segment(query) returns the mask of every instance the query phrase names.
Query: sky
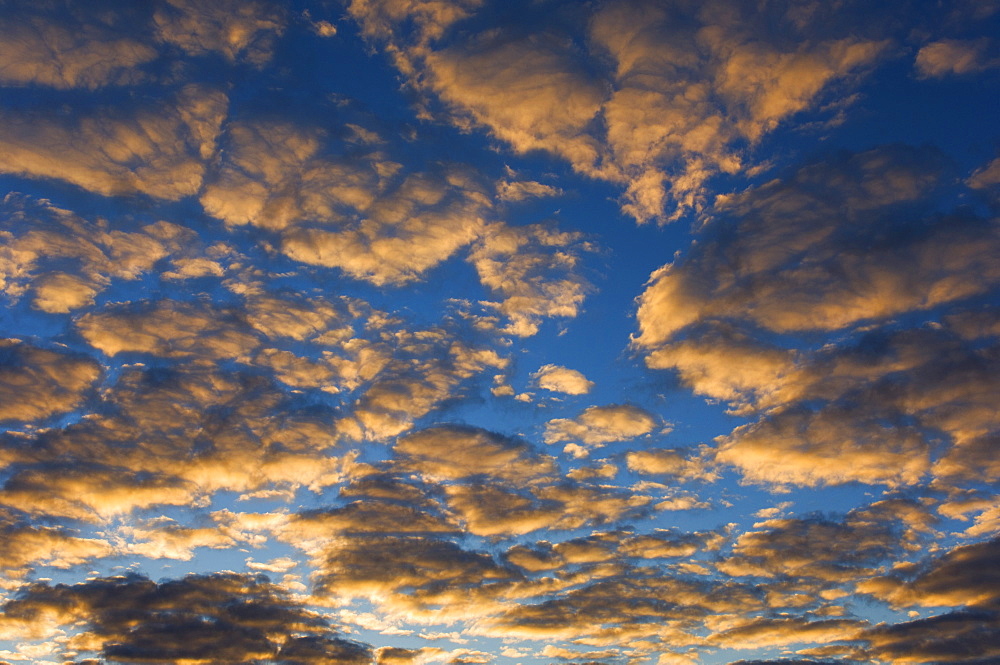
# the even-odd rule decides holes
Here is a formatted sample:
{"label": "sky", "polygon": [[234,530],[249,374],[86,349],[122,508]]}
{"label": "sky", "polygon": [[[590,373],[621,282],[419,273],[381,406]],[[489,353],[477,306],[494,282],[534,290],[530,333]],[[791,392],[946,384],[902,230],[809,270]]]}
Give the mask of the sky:
{"label": "sky", "polygon": [[0,664],[469,665],[985,665],[1000,656],[1000,0],[148,0],[0,0]]}

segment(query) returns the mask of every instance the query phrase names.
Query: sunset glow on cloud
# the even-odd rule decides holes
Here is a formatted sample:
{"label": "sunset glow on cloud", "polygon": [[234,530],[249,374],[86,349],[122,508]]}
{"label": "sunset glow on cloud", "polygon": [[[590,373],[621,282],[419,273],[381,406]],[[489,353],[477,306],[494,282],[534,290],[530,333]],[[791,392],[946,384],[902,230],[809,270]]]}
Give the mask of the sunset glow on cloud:
{"label": "sunset glow on cloud", "polygon": [[0,665],[322,665],[983,665],[1000,662],[1000,408],[1000,3],[993,0],[838,2],[811,0],[150,0],[0,2],[0,635]]}

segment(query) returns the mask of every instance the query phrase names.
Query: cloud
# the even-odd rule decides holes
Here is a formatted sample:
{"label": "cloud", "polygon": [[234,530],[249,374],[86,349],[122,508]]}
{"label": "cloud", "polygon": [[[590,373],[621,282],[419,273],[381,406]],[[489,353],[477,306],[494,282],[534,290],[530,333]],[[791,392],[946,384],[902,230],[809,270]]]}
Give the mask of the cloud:
{"label": "cloud", "polygon": [[126,35],[121,15],[112,26],[84,18],[74,8],[58,17],[47,16],[22,9],[0,23],[0,83],[13,86],[40,85],[61,89],[82,88],[93,90],[104,86],[134,84],[146,78],[140,67],[158,57],[158,52],[147,43]]}
{"label": "cloud", "polygon": [[102,367],[88,357],[36,347],[18,340],[0,340],[0,421],[33,421],[69,411],[81,405],[90,389],[102,374]]}
{"label": "cloud", "polygon": [[1000,60],[987,58],[985,52],[990,44],[986,37],[974,40],[966,40],[946,39],[933,42],[921,47],[916,57],[915,66],[921,76],[928,78],[942,78],[949,75],[961,75],[975,73],[1000,66]]}
{"label": "cloud", "polygon": [[534,181],[512,180],[504,179],[497,184],[497,198],[502,201],[509,201],[518,202],[533,198],[560,196],[563,192],[560,188]]}
{"label": "cloud", "polygon": [[338,221],[350,211],[367,209],[385,184],[380,181],[400,167],[374,155],[355,160],[331,159],[321,155],[325,134],[319,130],[282,123],[260,121],[253,122],[239,121],[229,124],[220,140],[225,152],[219,168],[213,173],[199,199],[208,213],[230,225],[248,224],[278,230],[294,225],[305,219],[318,219],[330,222]]}
{"label": "cloud", "polygon": [[115,550],[111,544],[104,539],[82,537],[72,530],[50,526],[32,525],[29,520],[19,519],[16,515],[0,509],[0,532],[4,536],[0,540],[0,561],[6,581],[0,584],[0,589],[6,590],[22,583],[29,574],[39,567],[44,566],[65,569],[113,554]]}
{"label": "cloud", "polygon": [[503,369],[508,361],[490,348],[470,347],[441,329],[419,331],[398,330],[389,337],[395,340],[392,361],[379,368],[377,355],[374,369],[367,365],[375,356],[362,347],[347,350],[357,352],[358,373],[362,376],[371,370],[375,375],[334,426],[341,435],[354,440],[378,440],[396,436],[410,429],[414,420],[423,416],[457,394],[465,381],[488,370]]}
{"label": "cloud", "polygon": [[924,506],[914,502],[899,500],[887,500],[867,507],[858,508],[837,519],[820,516],[771,519],[755,525],[759,530],[745,532],[736,539],[731,555],[716,565],[722,572],[736,576],[747,575],[795,580],[796,584],[804,585],[811,581],[823,584],[836,584],[855,581],[875,573],[882,563],[901,560],[908,551],[916,550],[924,537],[930,535],[929,525],[934,521]]}
{"label": "cloud", "polygon": [[227,97],[220,92],[192,84],[181,90],[171,104],[125,111],[102,111],[70,121],[42,110],[31,113],[5,111],[1,117],[0,144],[6,156],[2,171],[34,178],[57,178],[104,196],[116,196],[140,193],[167,200],[176,200],[196,193],[200,188],[205,170],[204,162],[213,155],[215,138],[226,111]]}
{"label": "cloud", "polygon": [[871,594],[896,606],[953,607],[967,606],[993,608],[1000,602],[1000,580],[995,572],[997,559],[1000,555],[1000,540],[992,540],[959,546],[938,557],[930,558],[921,565],[913,565],[902,568],[898,573],[869,580],[858,585],[858,591]]}
{"label": "cloud", "polygon": [[750,620],[738,626],[713,634],[709,640],[711,643],[724,647],[756,648],[781,646],[800,643],[822,643],[858,639],[864,624],[858,621],[845,619],[832,619],[812,621],[796,618],[763,618]]}
{"label": "cloud", "polygon": [[387,610],[402,612],[412,620],[439,623],[463,617],[467,619],[493,610],[495,597],[517,579],[515,571],[499,564],[487,553],[465,549],[446,539],[412,536],[375,536],[336,539],[317,559],[316,594],[338,598],[364,597],[381,603]]}
{"label": "cloud", "polygon": [[655,416],[638,407],[630,405],[589,406],[576,419],[554,419],[547,422],[544,438],[545,443],[552,444],[563,442],[579,442],[587,446],[598,447],[610,442],[620,441],[630,439],[648,434],[656,428],[658,421]]}
{"label": "cloud", "polygon": [[177,261],[196,260],[208,251],[189,229],[163,221],[144,225],[122,224],[113,226],[104,219],[93,221],[82,218],[45,200],[12,193],[4,197],[0,210],[5,246],[0,253],[0,287],[12,303],[30,294],[34,308],[58,315],[93,305],[96,296],[117,281],[131,281],[152,272],[158,261],[171,256]]}
{"label": "cloud", "polygon": [[584,240],[582,234],[559,231],[546,225],[514,227],[496,223],[487,226],[471,249],[468,260],[474,265],[482,285],[501,298],[499,302],[486,301],[481,303],[508,318],[508,324],[500,329],[500,333],[526,337],[536,334],[542,319],[552,317],[572,318],[577,316],[583,301],[591,286],[582,273],[580,266],[584,253],[593,250],[593,246]]}
{"label": "cloud", "polygon": [[973,610],[947,613],[924,619],[890,625],[879,626],[866,633],[865,637],[870,643],[869,654],[879,659],[908,663],[935,663],[943,665],[985,665],[1000,656],[1000,650],[997,646],[1000,635],[1000,622],[995,611]]}
{"label": "cloud", "polygon": [[166,357],[206,357],[231,358],[243,355],[260,344],[258,338],[246,331],[246,325],[237,311],[221,312],[210,306],[168,302],[164,301],[114,309],[83,315],[78,322],[80,333],[93,346],[109,356],[124,352],[139,352]]}
{"label": "cloud", "polygon": [[557,469],[552,458],[539,453],[526,443],[480,429],[450,425],[433,427],[401,437],[395,445],[396,458],[389,465],[400,472],[418,474],[426,481],[444,483],[443,490],[449,509],[464,522],[464,526],[470,533],[488,537],[508,537],[543,529],[573,529],[594,524],[603,524],[641,513],[650,502],[649,498],[579,481],[557,481]]}
{"label": "cloud", "polygon": [[579,371],[552,364],[546,364],[531,374],[538,387],[553,392],[558,392],[571,395],[587,394],[595,383],[590,381]]}
{"label": "cloud", "polygon": [[[997,234],[991,223],[958,213],[946,217],[926,216],[919,233],[900,227],[895,212],[908,202],[928,202],[927,193],[941,180],[943,156],[935,150],[892,146],[852,155],[846,153],[799,169],[784,180],[776,180],[732,197],[719,208],[728,221],[719,222],[711,240],[700,244],[690,255],[655,272],[640,300],[638,345],[646,349],[663,343],[693,323],[717,318],[742,319],[775,332],[840,329],[861,321],[879,319],[915,309],[926,309],[987,291],[1000,278],[991,267]],[[921,212],[909,214],[921,220]]]}
{"label": "cloud", "polygon": [[645,475],[664,475],[674,477],[681,481],[696,480],[711,481],[717,479],[717,474],[713,467],[703,456],[706,451],[702,450],[700,456],[691,456],[687,450],[681,449],[666,449],[658,448],[635,451],[628,451],[625,456],[628,470]]}
{"label": "cloud", "polygon": [[427,478],[437,480],[459,480],[481,475],[504,481],[522,483],[552,475],[556,470],[551,458],[537,453],[525,442],[505,437],[489,431],[470,427],[440,426],[419,431],[401,438],[396,442],[395,451],[398,457],[395,465],[404,471],[418,473]]}
{"label": "cloud", "polygon": [[281,7],[262,1],[241,2],[231,1],[207,5],[190,0],[166,0],[154,11],[153,22],[158,39],[181,49],[189,55],[196,56],[216,51],[231,62],[244,61],[260,67],[271,58],[276,39],[285,29],[285,17]]}
{"label": "cloud", "polygon": [[877,415],[866,417],[864,406],[852,405],[846,408],[831,407],[815,413],[805,408],[787,410],[754,424],[738,427],[730,435],[720,438],[716,461],[738,467],[749,482],[787,483],[804,486],[834,485],[857,481],[873,484],[883,483],[891,486],[917,483],[930,468],[929,447],[921,433],[914,428],[884,426]]}
{"label": "cloud", "polygon": [[342,455],[331,454],[338,438],[329,426],[330,412],[322,416],[290,398],[264,377],[232,372],[215,372],[211,364],[196,364],[187,368],[123,368],[114,388],[106,393],[95,414],[62,427],[6,435],[1,443],[9,472],[3,480],[0,502],[33,516],[98,521],[161,505],[204,507],[218,491],[250,492],[265,489],[294,490],[305,485],[317,489],[345,481],[357,456],[345,451]]}
{"label": "cloud", "polygon": [[[942,180],[941,154],[897,146],[838,156],[800,168],[787,177],[731,197],[719,209],[733,216],[715,220],[689,254],[655,272],[638,304],[639,334],[632,340],[650,368],[675,370],[684,384],[707,397],[728,402],[733,413],[759,418],[717,439],[716,461],[737,466],[751,482],[814,486],[855,481],[901,485],[918,483],[932,473],[945,482],[969,481],[998,423],[978,398],[991,380],[978,369],[992,366],[993,346],[987,314],[978,314],[981,323],[956,308],[959,303],[989,293],[996,285],[990,269],[996,236],[995,224],[964,211],[929,212],[927,193]],[[951,316],[910,331],[889,317],[951,306]],[[926,427],[942,434],[953,447],[935,462]],[[837,332],[840,338],[811,349],[800,335]],[[901,226],[900,219],[924,219],[920,226]],[[984,341],[955,339],[974,335]]]}
{"label": "cloud", "polygon": [[481,630],[493,635],[550,641],[573,640],[582,645],[602,647],[644,643],[654,652],[672,652],[673,648],[702,643],[703,639],[694,634],[709,615],[740,609],[746,613],[762,606],[748,588],[727,582],[712,583],[707,580],[692,580],[649,569],[623,571],[617,567],[599,576],[594,569],[582,585],[536,603],[524,603],[508,609],[498,616],[480,623]]}
{"label": "cloud", "polygon": [[[815,105],[826,87],[875,63],[887,48],[885,37],[861,38],[858,31],[817,11],[811,16],[777,8],[763,12],[742,2],[716,2],[694,9],[671,3],[621,1],[604,3],[576,21],[563,21],[556,10],[535,22],[539,26],[530,32],[510,26],[458,33],[452,28],[479,8],[470,2],[445,14],[436,3],[423,8],[402,2],[353,2],[349,11],[367,35],[379,41],[414,87],[444,103],[446,116],[460,126],[479,125],[520,154],[540,149],[565,159],[577,172],[624,186],[623,210],[640,221],[667,218],[678,205],[680,212],[703,205],[706,180],[717,172],[738,173],[743,167],[737,146],[744,141],[754,142],[793,114]],[[419,27],[410,34],[403,29],[409,19]],[[796,35],[794,48],[785,37],[788,31]],[[434,113],[429,102],[424,112]]]}
{"label": "cloud", "polygon": [[260,659],[303,665],[332,661],[361,664],[372,659],[370,646],[340,638],[322,617],[291,600],[281,588],[268,582],[266,578],[232,573],[217,573],[155,583],[141,576],[98,578],[71,586],[40,583],[28,587],[18,599],[6,602],[0,620],[0,632],[29,633],[37,627],[45,631],[48,621],[67,626],[75,624],[81,629],[65,642],[63,657],[72,657],[78,652],[94,653],[110,661],[155,663],[200,662],[235,664]]}
{"label": "cloud", "polygon": [[438,176],[420,174],[408,177],[391,193],[377,200],[364,212],[365,218],[355,224],[343,219],[338,230],[315,226],[291,229],[284,234],[281,250],[292,259],[308,264],[339,268],[352,277],[380,285],[412,282],[425,272],[472,242],[481,232],[488,201],[475,181],[455,170]]}

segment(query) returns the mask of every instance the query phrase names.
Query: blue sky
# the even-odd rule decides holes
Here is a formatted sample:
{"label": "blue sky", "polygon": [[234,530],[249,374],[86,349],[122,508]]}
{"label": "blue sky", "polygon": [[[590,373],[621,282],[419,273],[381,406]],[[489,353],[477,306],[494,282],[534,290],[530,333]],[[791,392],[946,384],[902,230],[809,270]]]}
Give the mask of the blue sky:
{"label": "blue sky", "polygon": [[847,3],[650,0],[357,0],[306,2],[167,0],[0,3],[0,559],[0,663],[257,663],[721,665],[978,664],[1000,659],[998,395],[1000,250],[999,4],[991,1]]}

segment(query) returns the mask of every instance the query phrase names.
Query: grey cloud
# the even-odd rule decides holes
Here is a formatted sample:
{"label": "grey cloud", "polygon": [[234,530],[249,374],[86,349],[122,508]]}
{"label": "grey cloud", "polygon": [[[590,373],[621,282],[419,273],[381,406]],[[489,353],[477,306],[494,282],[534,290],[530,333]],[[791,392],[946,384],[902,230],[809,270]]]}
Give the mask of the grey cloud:
{"label": "grey cloud", "polygon": [[405,612],[413,618],[439,622],[496,612],[496,598],[519,579],[514,569],[499,564],[487,553],[463,548],[447,539],[411,536],[371,536],[339,539],[314,555],[316,594],[341,598],[360,597],[377,600],[385,611]]}
{"label": "grey cloud", "polygon": [[900,500],[888,500],[865,508],[858,508],[837,519],[820,516],[771,519],[757,525],[755,530],[743,533],[736,539],[731,555],[718,563],[718,568],[727,574],[737,576],[745,575],[782,578],[802,583],[809,581],[830,585],[849,583],[874,575],[887,562],[901,560],[930,535],[928,525],[934,521],[925,506],[915,502]]}
{"label": "grey cloud", "polygon": [[1000,655],[1000,619],[996,611],[970,610],[943,614],[929,618],[878,627],[866,633],[865,637],[871,644],[868,653],[874,657],[892,662],[921,663],[933,663],[937,665],[985,665],[995,661]]}
{"label": "grey cloud", "polygon": [[1000,554],[1000,540],[994,539],[988,541],[958,546],[942,555],[901,569],[898,573],[873,579],[859,586],[859,590],[870,593],[897,606],[917,605],[926,607],[947,606],[953,607],[968,606],[987,608],[996,608],[1000,603],[1000,574],[996,565]]}
{"label": "grey cloud", "polygon": [[67,650],[97,651],[102,659],[111,662],[173,663],[184,661],[230,664],[264,661],[300,665],[336,662],[364,664],[372,661],[371,647],[339,637],[322,617],[291,600],[286,592],[265,578],[229,573],[217,573],[155,583],[141,576],[101,578],[70,586],[39,583],[27,587],[18,597],[4,604],[0,625],[43,623],[55,616],[61,623],[82,625],[83,630],[65,644]]}

